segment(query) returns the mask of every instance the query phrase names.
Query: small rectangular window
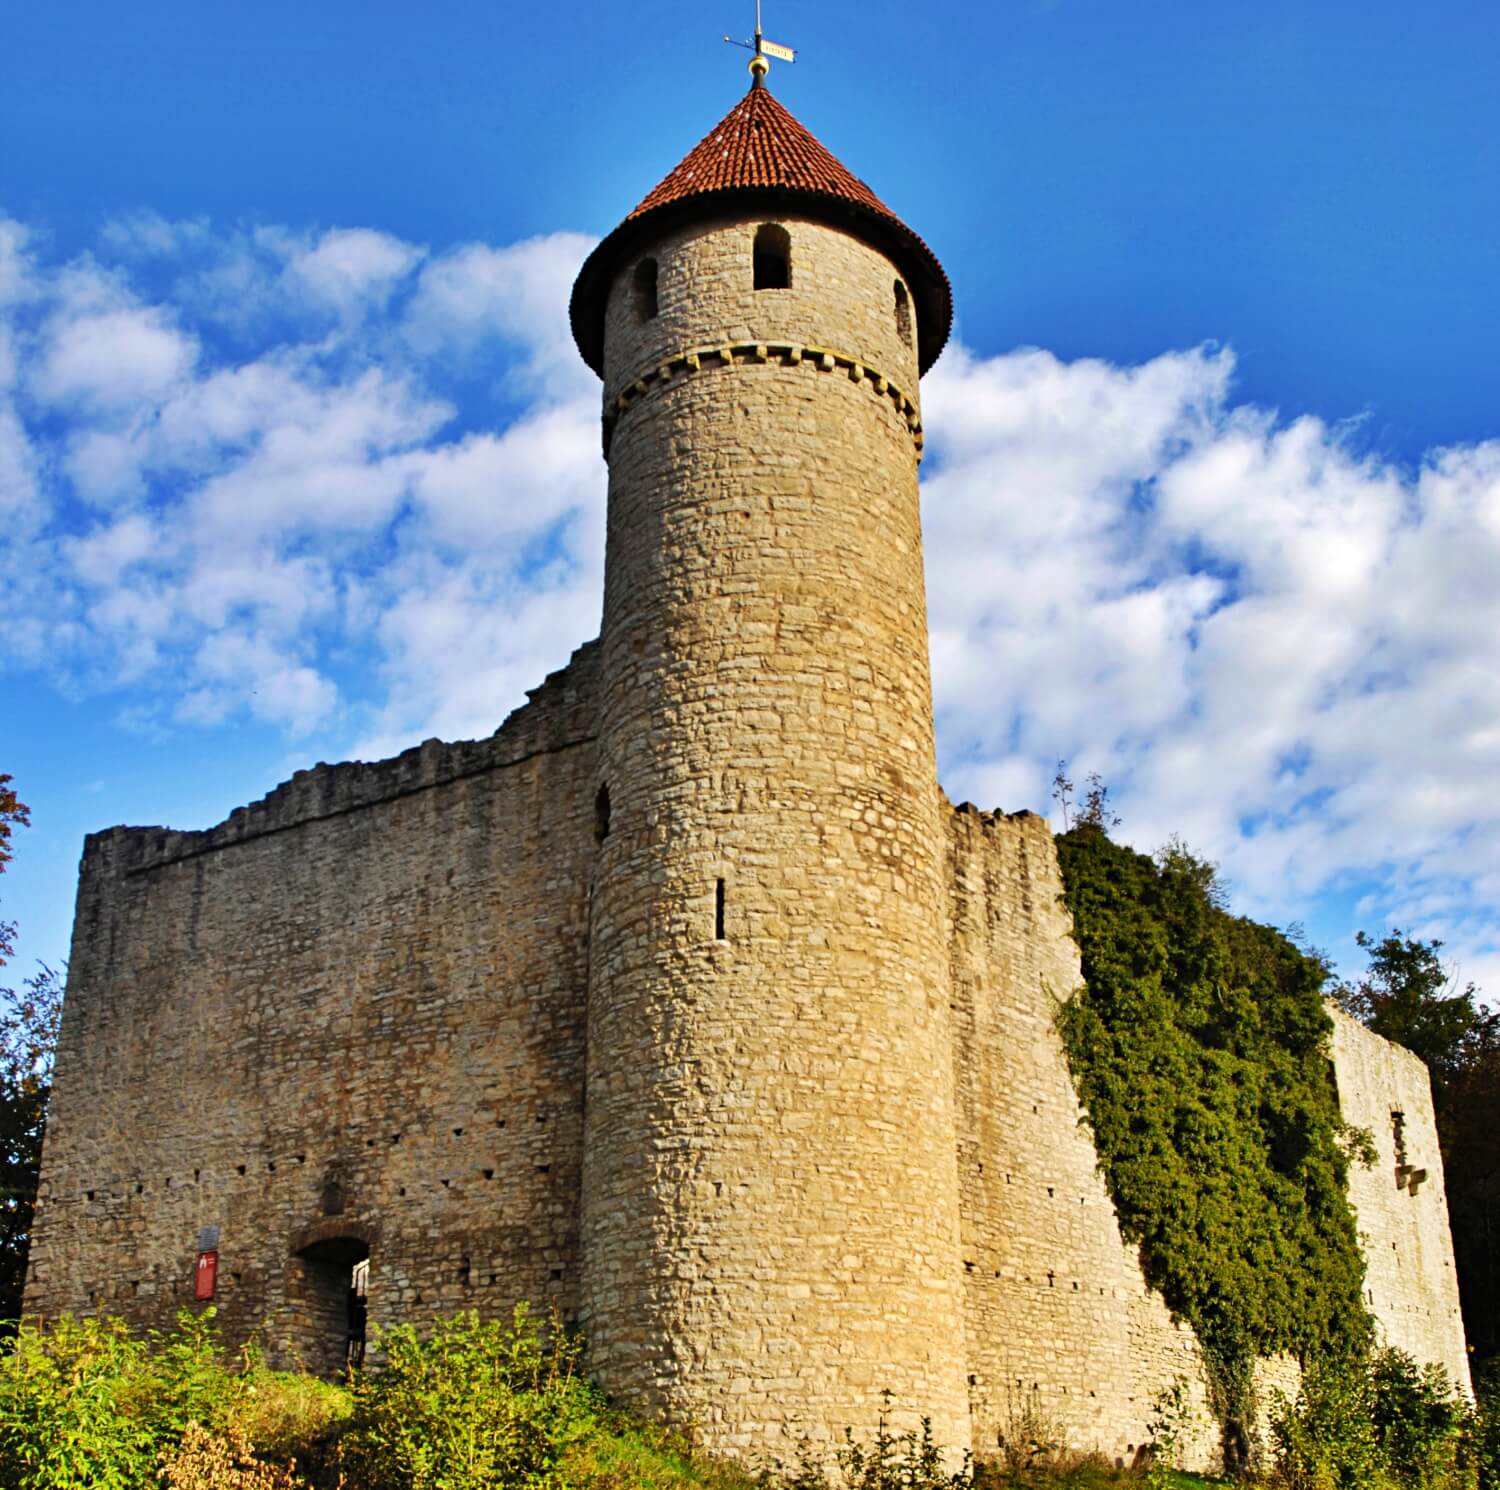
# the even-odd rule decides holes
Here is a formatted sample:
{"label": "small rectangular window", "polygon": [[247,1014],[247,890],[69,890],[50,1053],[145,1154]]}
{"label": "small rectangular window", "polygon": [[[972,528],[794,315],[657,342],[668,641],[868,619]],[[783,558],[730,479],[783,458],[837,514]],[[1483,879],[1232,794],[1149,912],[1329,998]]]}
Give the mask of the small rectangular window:
{"label": "small rectangular window", "polygon": [[725,939],[725,914],[726,892],[725,879],[719,878],[716,885],[715,910],[715,937],[719,940]]}
{"label": "small rectangular window", "polygon": [[633,278],[634,291],[637,314],[642,321],[653,319],[658,315],[658,267],[655,258],[645,258],[636,265]]}
{"label": "small rectangular window", "polygon": [[785,229],[775,224],[764,224],[757,230],[753,247],[753,283],[756,290],[791,288],[791,253],[790,236]]}

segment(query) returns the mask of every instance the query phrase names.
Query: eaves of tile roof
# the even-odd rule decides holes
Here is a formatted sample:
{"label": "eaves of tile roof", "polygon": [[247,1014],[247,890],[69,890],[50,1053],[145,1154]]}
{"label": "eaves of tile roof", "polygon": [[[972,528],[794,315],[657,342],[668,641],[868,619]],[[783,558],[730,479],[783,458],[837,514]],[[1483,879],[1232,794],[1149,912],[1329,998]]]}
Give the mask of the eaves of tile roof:
{"label": "eaves of tile roof", "polygon": [[865,184],[838,161],[764,86],[755,86],[592,253],[575,282],[571,306],[573,333],[585,361],[602,376],[604,303],[618,263],[651,237],[682,221],[742,206],[802,213],[855,233],[889,254],[902,270],[917,302],[920,370],[925,373],[945,346],[952,322],[951,286],[934,253]]}

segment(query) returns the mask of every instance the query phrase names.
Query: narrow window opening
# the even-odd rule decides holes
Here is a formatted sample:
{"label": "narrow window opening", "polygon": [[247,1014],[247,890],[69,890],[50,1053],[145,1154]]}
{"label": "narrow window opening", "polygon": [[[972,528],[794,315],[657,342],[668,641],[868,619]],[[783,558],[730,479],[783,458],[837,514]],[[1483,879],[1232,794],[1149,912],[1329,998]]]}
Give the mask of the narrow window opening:
{"label": "narrow window opening", "polygon": [[609,835],[611,823],[611,803],[609,789],[607,784],[600,787],[595,800],[595,840],[601,842]]}
{"label": "narrow window opening", "polygon": [[715,936],[719,941],[726,938],[725,924],[726,886],[724,878],[719,878],[716,883],[715,908]]}
{"label": "narrow window opening", "polygon": [[765,224],[758,229],[754,240],[753,259],[754,288],[758,290],[791,288],[790,238],[787,230],[775,224]]}
{"label": "narrow window opening", "polygon": [[910,301],[906,287],[899,279],[894,284],[894,304],[896,329],[903,342],[910,346],[912,339],[912,327]]}
{"label": "narrow window opening", "polygon": [[658,313],[658,267],[655,258],[647,258],[640,261],[635,267],[633,279],[636,313],[642,321],[654,319]]}

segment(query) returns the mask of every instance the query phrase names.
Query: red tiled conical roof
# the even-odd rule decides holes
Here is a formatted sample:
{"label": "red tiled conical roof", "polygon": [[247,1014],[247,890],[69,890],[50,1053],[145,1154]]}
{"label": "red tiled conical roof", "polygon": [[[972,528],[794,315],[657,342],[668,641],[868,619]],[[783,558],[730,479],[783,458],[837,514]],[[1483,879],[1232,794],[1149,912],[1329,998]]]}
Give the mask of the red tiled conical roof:
{"label": "red tiled conical roof", "polygon": [[787,188],[841,198],[895,220],[895,216],[867,186],[844,167],[764,86],[753,88],[703,141],[628,215],[627,222],[665,204],[703,193],[751,187]]}
{"label": "red tiled conical roof", "polygon": [[871,241],[900,265],[917,301],[920,368],[925,373],[941,352],[952,324],[951,290],[942,268],[928,246],[889,209],[864,182],[842,165],[764,86],[755,86],[588,257],[574,286],[571,313],[575,339],[588,365],[602,374],[603,309],[614,269],[645,237],[687,217],[721,210],[727,199],[794,210],[829,221]]}

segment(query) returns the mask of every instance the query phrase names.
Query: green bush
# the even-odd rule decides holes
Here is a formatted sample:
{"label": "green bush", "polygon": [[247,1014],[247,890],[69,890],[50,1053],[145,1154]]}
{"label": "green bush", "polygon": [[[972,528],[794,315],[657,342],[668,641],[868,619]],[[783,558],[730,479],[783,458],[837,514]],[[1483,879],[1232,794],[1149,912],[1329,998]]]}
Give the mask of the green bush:
{"label": "green bush", "polygon": [[1433,1364],[1421,1366],[1399,1350],[1387,1349],[1376,1353],[1369,1367],[1373,1391],[1373,1417],[1376,1439],[1390,1473],[1397,1483],[1412,1490],[1439,1490],[1473,1483],[1468,1468],[1472,1424],[1469,1406],[1455,1391],[1442,1367]]}
{"label": "green bush", "polygon": [[148,1481],[161,1445],[149,1420],[153,1367],[143,1345],[119,1321],[61,1319],[47,1329],[23,1321],[0,1365],[0,1484],[7,1490],[134,1490]]}
{"label": "green bush", "polygon": [[579,1347],[554,1321],[546,1339],[523,1304],[509,1323],[483,1320],[471,1312],[436,1321],[425,1338],[409,1324],[382,1331],[377,1339],[384,1365],[353,1379],[353,1419],[339,1446],[348,1482],[365,1490],[488,1490],[492,1487],[562,1487],[562,1460],[570,1444],[594,1426],[599,1400],[577,1374]]}
{"label": "green bush", "polygon": [[150,1484],[159,1454],[178,1442],[190,1421],[217,1427],[228,1414],[238,1391],[235,1375],[225,1366],[210,1310],[198,1316],[182,1311],[173,1330],[136,1339],[119,1320],[61,1318],[47,1326],[24,1321],[0,1362],[0,1486],[6,1490],[113,1490]]}
{"label": "green bush", "polygon": [[1500,1490],[1500,1360],[1494,1360],[1476,1372],[1475,1383],[1476,1402],[1472,1425],[1473,1455],[1479,1490]]}
{"label": "green bush", "polygon": [[24,1321],[0,1358],[0,1490],[133,1490],[162,1483],[195,1487],[302,1486],[293,1468],[348,1411],[348,1393],[330,1384],[266,1369],[252,1348],[233,1364],[224,1355],[211,1308],[199,1314],[182,1311],[173,1330],[135,1337],[120,1319],[62,1317],[48,1324]]}
{"label": "green bush", "polygon": [[1289,1490],[1473,1490],[1475,1450],[1474,1418],[1439,1366],[1419,1366],[1398,1350],[1379,1350],[1367,1362],[1324,1363],[1308,1366],[1295,1404],[1280,1397],[1272,1424],[1277,1480]]}
{"label": "green bush", "polygon": [[275,1462],[295,1461],[304,1465],[322,1460],[325,1443],[348,1420],[352,1408],[350,1392],[344,1387],[307,1375],[269,1370],[253,1351],[233,1404],[230,1424],[262,1458]]}

